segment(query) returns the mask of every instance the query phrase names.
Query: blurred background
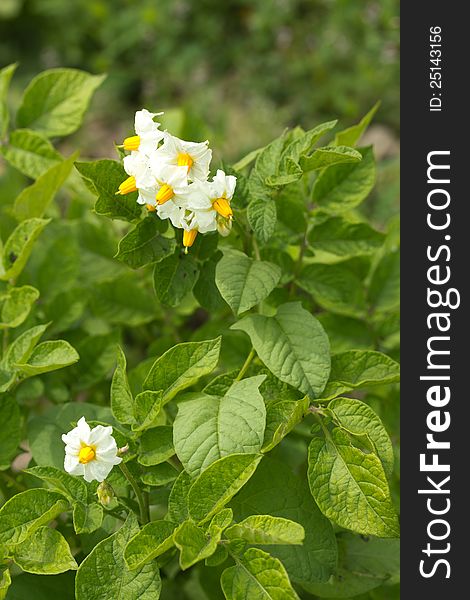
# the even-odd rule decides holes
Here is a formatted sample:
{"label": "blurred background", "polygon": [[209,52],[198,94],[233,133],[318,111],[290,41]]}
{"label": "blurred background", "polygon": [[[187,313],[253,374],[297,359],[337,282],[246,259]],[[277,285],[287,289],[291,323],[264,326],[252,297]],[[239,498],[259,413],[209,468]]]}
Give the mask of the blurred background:
{"label": "blurred background", "polygon": [[397,152],[399,93],[399,33],[398,0],[199,0],[0,0],[0,63],[20,62],[13,89],[19,95],[25,84],[41,70],[58,66],[77,67],[96,73],[108,72],[108,78],[96,96],[84,129],[79,133],[80,143],[89,156],[102,156],[113,152],[113,141],[130,131],[134,110],[144,106],[151,110],[170,109],[171,124],[189,137],[210,138],[213,146],[226,161],[235,160],[253,148],[262,146],[288,126],[299,124],[309,129],[322,120],[338,117],[345,126],[357,120],[378,100],[383,100],[374,134],[379,141],[378,151],[388,156]]}

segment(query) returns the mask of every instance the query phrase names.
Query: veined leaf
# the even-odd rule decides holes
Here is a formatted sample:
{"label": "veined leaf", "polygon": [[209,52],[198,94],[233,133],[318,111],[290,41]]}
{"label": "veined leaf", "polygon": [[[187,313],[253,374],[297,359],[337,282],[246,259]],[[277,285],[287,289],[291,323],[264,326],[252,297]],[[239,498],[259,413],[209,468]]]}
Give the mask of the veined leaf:
{"label": "veined leaf", "polygon": [[236,565],[225,570],[222,574],[221,581],[222,589],[227,600],[242,600],[246,599],[255,600],[298,600],[297,594],[291,586],[287,572],[281,562],[267,553],[256,548],[249,548],[242,556],[237,559]]}
{"label": "veined leaf", "polygon": [[398,537],[398,519],[390,498],[390,494],[385,474],[379,458],[374,454],[367,454],[351,445],[347,434],[338,429],[334,429],[330,439],[313,438],[309,447],[309,461],[308,478],[313,497],[324,514],[338,525],[364,535],[375,535],[379,537]]}
{"label": "veined leaf", "polygon": [[171,548],[174,544],[173,535],[176,525],[168,521],[159,520],[146,524],[135,536],[131,538],[125,548],[124,554],[124,558],[128,568],[132,570],[141,568],[147,563],[156,558]]}
{"label": "veined leaf", "polygon": [[200,395],[195,399],[180,403],[178,413],[174,423],[174,438],[176,453],[189,475],[197,476],[212,463],[222,457],[234,454],[253,454],[260,451],[263,440],[266,418],[266,411],[263,399],[258,389],[266,376],[262,375],[235,382],[223,396]]}
{"label": "veined leaf", "polygon": [[18,126],[31,128],[40,131],[49,137],[64,136],[72,133],[80,127],[84,114],[94,92],[104,80],[105,76],[94,76],[80,70],[60,68],[47,70],[35,77],[30,83],[26,89],[16,116]]}
{"label": "veined leaf", "polygon": [[111,598],[115,600],[154,600],[160,596],[161,588],[161,581],[157,565],[153,562],[132,570],[127,565],[124,559],[124,550],[127,544],[139,531],[136,516],[131,512],[121,529],[98,544],[84,560],[78,569],[75,584],[77,600],[107,600]]}
{"label": "veined leaf", "polygon": [[268,317],[261,315],[248,315],[230,328],[244,331],[248,334],[258,355],[272,373],[282,381],[291,385],[306,394],[316,397],[321,393],[328,379],[330,368],[329,344],[328,339],[322,327],[315,317],[303,309],[300,302],[282,304],[274,317]]}
{"label": "veined leaf", "polygon": [[71,553],[69,545],[63,536],[57,530],[46,527],[40,527],[29,537],[21,543],[15,546],[12,557],[15,563],[25,572],[47,575],[53,575],[78,568],[77,564]]}
{"label": "veined leaf", "polygon": [[36,179],[55,165],[61,162],[63,159],[62,155],[57,151],[47,137],[36,131],[28,129],[16,129],[9,134],[8,145],[0,147],[0,153],[11,165],[30,178]]}
{"label": "veined leaf", "polygon": [[243,253],[236,250],[231,250],[224,253],[223,258],[217,263],[215,282],[222,296],[232,309],[234,313],[238,315],[258,304],[267,297],[279,282],[282,273],[278,266],[266,261],[259,261],[251,259]]}
{"label": "veined leaf", "polygon": [[229,502],[237,492],[241,489],[254,473],[262,457],[254,454],[233,454],[222,458],[213,463],[204,471],[199,476],[190,488],[188,496],[188,511],[191,518],[198,523],[203,523],[209,519]]}
{"label": "veined leaf", "polygon": [[266,515],[252,515],[240,522],[233,525],[226,530],[225,535],[230,539],[240,538],[246,541],[250,544],[257,545],[302,545],[305,535],[304,528],[299,524],[288,519]]}
{"label": "veined leaf", "polygon": [[0,268],[0,280],[16,279],[23,269],[31,253],[34,243],[44,228],[50,221],[46,219],[33,218],[21,222],[13,231],[5,243],[3,250],[2,267],[3,265],[3,275]]}
{"label": "veined leaf", "polygon": [[169,402],[175,395],[193,384],[201,377],[209,373],[216,367],[220,351],[221,337],[201,342],[189,342],[178,344],[167,351],[154,362],[143,384],[143,388],[147,390],[164,391],[163,403]]}

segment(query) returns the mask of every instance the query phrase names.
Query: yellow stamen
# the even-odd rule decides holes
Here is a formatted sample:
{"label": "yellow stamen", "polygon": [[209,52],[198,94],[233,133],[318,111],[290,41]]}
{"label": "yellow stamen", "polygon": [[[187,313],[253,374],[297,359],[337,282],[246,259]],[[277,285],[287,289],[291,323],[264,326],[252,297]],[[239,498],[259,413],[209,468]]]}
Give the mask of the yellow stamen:
{"label": "yellow stamen", "polygon": [[189,154],[185,153],[179,153],[177,157],[177,165],[180,166],[187,166],[188,170],[191,168],[194,163],[193,159]]}
{"label": "yellow stamen", "polygon": [[140,136],[136,135],[134,136],[128,137],[124,139],[123,144],[123,148],[128,151],[134,151],[138,149],[140,145]]}
{"label": "yellow stamen", "polygon": [[160,188],[156,195],[156,201],[159,205],[163,204],[171,199],[174,195],[174,193],[173,188],[169,185],[165,183]]}
{"label": "yellow stamen", "polygon": [[155,205],[147,204],[146,203],[146,207],[149,212],[154,212],[156,211],[156,207]]}
{"label": "yellow stamen", "polygon": [[79,462],[82,464],[86,464],[90,462],[95,459],[96,451],[95,453],[96,447],[94,446],[84,445],[83,444],[81,449],[80,449],[78,457],[79,457]]}
{"label": "yellow stamen", "polygon": [[118,189],[118,192],[116,192],[116,195],[125,195],[129,193],[133,192],[137,190],[135,177],[131,176],[121,183]]}
{"label": "yellow stamen", "polygon": [[183,235],[183,244],[185,248],[185,254],[186,252],[187,254],[188,248],[192,246],[195,240],[198,233],[198,229],[193,229],[191,230],[184,230]]}
{"label": "yellow stamen", "polygon": [[213,207],[221,216],[225,218],[229,218],[233,216],[233,212],[230,206],[229,201],[225,198],[221,197],[213,201]]}

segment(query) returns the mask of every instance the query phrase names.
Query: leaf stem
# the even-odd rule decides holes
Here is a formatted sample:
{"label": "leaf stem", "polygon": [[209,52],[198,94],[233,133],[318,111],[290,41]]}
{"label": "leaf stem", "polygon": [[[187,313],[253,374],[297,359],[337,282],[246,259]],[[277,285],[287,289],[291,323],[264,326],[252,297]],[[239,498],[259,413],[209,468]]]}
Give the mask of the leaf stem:
{"label": "leaf stem", "polygon": [[121,462],[119,466],[122,472],[130,484],[136,496],[139,505],[140,513],[140,519],[143,525],[150,521],[148,507],[144,498],[144,496],[137,482],[125,464],[126,463]]}
{"label": "leaf stem", "polygon": [[251,350],[239,372],[235,380],[236,381],[240,381],[243,377],[247,371],[252,361],[256,354],[254,349],[252,346]]}
{"label": "leaf stem", "polygon": [[259,261],[261,260],[260,252],[258,244],[254,235],[252,237],[252,243],[253,249],[255,256],[256,260]]}

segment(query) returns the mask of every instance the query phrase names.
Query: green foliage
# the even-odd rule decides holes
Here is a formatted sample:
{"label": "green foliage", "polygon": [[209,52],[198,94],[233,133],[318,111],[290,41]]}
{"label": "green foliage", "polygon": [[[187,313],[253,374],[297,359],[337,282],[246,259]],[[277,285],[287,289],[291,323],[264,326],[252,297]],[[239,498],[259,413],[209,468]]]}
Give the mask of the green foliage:
{"label": "green foliage", "polygon": [[[181,248],[181,234],[136,202],[136,194],[115,195],[126,174],[119,162],[108,159],[75,163],[77,154],[65,158],[49,139],[75,131],[101,77],[66,69],[48,71],[34,80],[24,93],[13,130],[5,100],[12,68],[0,72],[1,125],[6,128],[0,154],[11,166],[34,181],[1,207],[0,327],[1,342],[0,377],[0,487],[1,597],[34,596],[57,594],[53,577],[49,589],[38,575],[58,574],[65,597],[81,600],[156,598],[175,592],[177,598],[209,598],[244,599],[346,598],[397,583],[396,453],[398,358],[398,242],[395,230],[383,231],[370,221],[361,206],[376,180],[373,150],[355,148],[375,112],[375,106],[360,123],[333,136],[334,120],[307,131],[293,128],[225,170],[238,178],[233,204],[233,231],[224,240],[215,233],[199,235],[187,254]],[[75,428],[82,416],[93,426],[110,426],[122,461],[99,485],[65,471],[63,435]]]}

